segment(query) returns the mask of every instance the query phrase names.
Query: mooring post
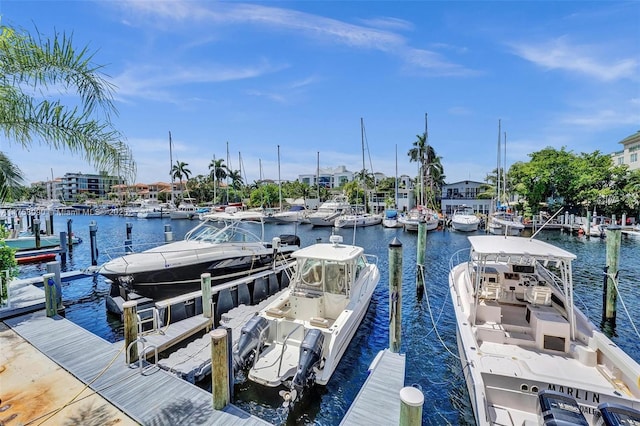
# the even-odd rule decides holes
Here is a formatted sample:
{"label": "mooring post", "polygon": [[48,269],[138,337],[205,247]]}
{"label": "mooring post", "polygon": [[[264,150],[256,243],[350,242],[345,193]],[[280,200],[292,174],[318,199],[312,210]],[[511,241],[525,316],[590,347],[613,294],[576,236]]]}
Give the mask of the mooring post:
{"label": "mooring post", "polygon": [[213,408],[216,410],[221,410],[228,405],[230,401],[229,390],[229,384],[230,380],[227,341],[227,331],[223,328],[219,328],[210,332],[211,342],[212,388]]}
{"label": "mooring post", "polygon": [[424,278],[426,246],[427,237],[427,233],[426,222],[421,221],[418,226],[417,256],[416,257],[417,261],[416,270],[416,293],[419,301],[421,299],[424,292]]}
{"label": "mooring post", "polygon": [[137,310],[137,301],[131,300],[123,303],[124,336],[124,341],[126,353],[125,359],[127,364],[130,364],[138,360],[138,347],[137,343],[132,345],[131,350],[128,349],[132,342],[136,341],[138,337]]}
{"label": "mooring post", "polygon": [[402,243],[395,237],[389,245],[389,312],[390,317],[389,344],[390,351],[394,353],[399,353],[401,344],[401,326],[402,314],[401,310],[402,300]]}
{"label": "mooring post", "polygon": [[133,253],[132,240],[130,239],[128,239],[124,241],[124,245],[125,253]]}
{"label": "mooring post", "polygon": [[0,306],[11,306],[10,283],[11,279],[10,270],[7,269],[0,272]]}
{"label": "mooring post", "polygon": [[202,273],[201,276],[202,303],[203,315],[206,318],[213,319],[213,312],[211,292],[211,273]]}
{"label": "mooring post", "polygon": [[164,239],[165,243],[168,243],[173,241],[173,237],[172,228],[170,224],[165,224],[164,227]]}
{"label": "mooring post", "polygon": [[46,269],[48,274],[54,274],[54,281],[56,289],[56,308],[58,312],[63,311],[65,308],[62,303],[61,275],[60,268],[60,263],[56,261],[46,262]]}
{"label": "mooring post", "polygon": [[50,210],[49,213],[49,221],[50,225],[48,234],[51,235],[55,234],[54,233],[54,222],[53,217],[54,219],[54,214],[53,210]]}
{"label": "mooring post", "polygon": [[55,274],[51,273],[43,274],[43,280],[45,295],[45,308],[47,317],[54,317],[57,313],[57,293],[55,283]]}
{"label": "mooring post", "polygon": [[621,223],[621,227],[625,227],[626,225],[627,214],[625,213],[622,214]]}
{"label": "mooring post", "polygon": [[68,239],[67,244],[69,253],[73,252],[73,242],[72,223],[72,219],[67,219],[67,237]]}
{"label": "mooring post", "polygon": [[40,227],[40,220],[34,218],[32,227],[33,233],[35,237],[35,248],[40,250],[41,246]]}
{"label": "mooring post", "polygon": [[418,426],[422,424],[422,408],[424,401],[424,396],[421,390],[414,386],[408,386],[400,389],[400,398],[401,402],[400,413],[400,417],[399,426]]}
{"label": "mooring post", "polygon": [[606,276],[604,281],[603,298],[603,314],[602,318],[603,322],[608,322],[615,326],[616,315],[617,293],[617,281],[619,262],[619,257],[621,241],[621,228],[617,225],[606,227],[606,261],[605,272]]}
{"label": "mooring post", "polygon": [[587,221],[585,229],[585,235],[588,239],[590,237],[591,223],[591,213],[589,210],[587,213]]}
{"label": "mooring post", "polygon": [[89,226],[90,236],[90,240],[91,260],[93,266],[97,265],[98,250],[97,247],[97,224],[95,221],[91,221]]}
{"label": "mooring post", "polygon": [[131,240],[132,230],[132,223],[128,222],[126,224],[126,240]]}
{"label": "mooring post", "polygon": [[59,235],[60,245],[60,261],[62,266],[66,265],[67,251],[67,245],[65,244],[67,235],[65,231],[60,231]]}

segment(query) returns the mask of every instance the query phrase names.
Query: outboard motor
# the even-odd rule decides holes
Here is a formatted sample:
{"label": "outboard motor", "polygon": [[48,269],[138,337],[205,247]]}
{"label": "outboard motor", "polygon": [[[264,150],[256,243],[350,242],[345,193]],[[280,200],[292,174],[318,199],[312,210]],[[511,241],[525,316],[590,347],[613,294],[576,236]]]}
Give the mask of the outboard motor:
{"label": "outboard motor", "polygon": [[589,426],[589,424],[580,410],[579,406],[574,398],[566,394],[551,390],[543,390],[538,393],[538,401],[537,408],[540,425],[545,426]]}
{"label": "outboard motor", "polygon": [[315,329],[311,329],[306,334],[300,347],[300,351],[297,371],[292,380],[292,387],[300,392],[305,387],[306,387],[313,378],[313,372],[312,368],[320,361],[322,351],[324,336],[321,330]]}
{"label": "outboard motor", "polygon": [[268,321],[263,317],[256,315],[251,318],[242,328],[240,337],[236,348],[233,352],[233,359],[234,373],[245,367],[251,356],[265,338],[263,331],[267,329],[269,325]]}
{"label": "outboard motor", "polygon": [[594,425],[599,426],[619,426],[636,425],[640,424],[640,411],[630,407],[614,403],[602,403],[598,405],[598,409],[594,415]]}

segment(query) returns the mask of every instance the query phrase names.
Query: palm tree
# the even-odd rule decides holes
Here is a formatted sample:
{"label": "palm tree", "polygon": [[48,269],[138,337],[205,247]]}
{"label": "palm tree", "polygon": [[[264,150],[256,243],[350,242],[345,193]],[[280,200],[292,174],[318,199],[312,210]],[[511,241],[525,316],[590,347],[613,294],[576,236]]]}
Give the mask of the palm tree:
{"label": "palm tree", "polygon": [[24,181],[24,178],[19,168],[13,164],[7,156],[2,152],[0,152],[0,201],[9,200],[13,200],[17,198],[19,194],[21,185]]}
{"label": "palm tree", "polygon": [[[136,167],[129,148],[123,141],[124,137],[112,127],[111,116],[118,114],[113,102],[113,85],[106,80],[101,71],[102,67],[93,63],[93,54],[85,47],[77,51],[73,46],[72,38],[64,34],[55,33],[52,39],[46,39],[39,34],[35,37],[6,26],[0,26],[0,129],[8,140],[28,149],[34,142],[46,144],[55,149],[63,148],[82,156],[100,170],[107,170],[131,181],[135,180]],[[74,92],[80,97],[78,104],[65,105],[59,100],[51,99],[57,87],[66,94]],[[0,173],[6,176],[17,169],[5,160],[1,165],[9,168]],[[0,195],[7,195],[7,190],[0,187]],[[0,185],[9,184],[5,179]]]}
{"label": "palm tree", "polygon": [[214,181],[214,202],[216,202],[216,196],[217,198],[216,190],[219,186],[221,180],[226,179],[228,169],[224,163],[224,159],[215,159],[215,156],[208,166],[211,171],[211,176]]}
{"label": "palm tree", "polygon": [[[441,163],[442,157],[437,155],[433,147],[427,144],[427,136],[426,133],[422,135],[416,135],[417,140],[413,142],[413,148],[409,150],[408,155],[410,158],[410,162],[417,162],[421,165],[419,175],[422,194],[419,201],[424,205],[426,201],[426,193],[429,193],[429,200],[435,203],[435,194],[439,192],[445,181],[444,169]],[[428,191],[426,189],[424,186],[428,186]]]}
{"label": "palm tree", "polygon": [[191,171],[187,168],[188,164],[184,162],[176,160],[176,164],[172,167],[171,171],[171,175],[173,179],[178,179],[180,182],[180,187],[182,191],[184,189],[183,184],[183,176],[188,182]]}

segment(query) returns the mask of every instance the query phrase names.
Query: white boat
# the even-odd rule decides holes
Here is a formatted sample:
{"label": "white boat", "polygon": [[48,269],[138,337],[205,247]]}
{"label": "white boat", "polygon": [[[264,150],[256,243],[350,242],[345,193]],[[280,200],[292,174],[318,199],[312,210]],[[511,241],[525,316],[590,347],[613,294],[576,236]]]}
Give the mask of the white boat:
{"label": "white boat", "polygon": [[271,216],[272,223],[296,223],[294,222],[303,223],[308,222],[308,212],[304,206],[298,205],[292,205],[289,210],[275,213]]}
{"label": "white boat", "polygon": [[381,215],[365,213],[360,213],[356,214],[344,214],[335,219],[334,227],[339,228],[344,228],[363,227],[377,225],[382,222],[382,217]]}
{"label": "white boat", "polygon": [[455,210],[451,218],[451,225],[454,230],[464,232],[472,232],[477,231],[480,221],[471,207],[464,205],[459,209]]}
{"label": "white boat", "polygon": [[604,216],[598,216],[594,214],[590,224],[585,224],[582,228],[585,233],[586,233],[588,229],[590,236],[595,237],[605,238],[606,234],[606,229],[611,223],[611,218]]}
{"label": "white boat", "polygon": [[184,198],[177,208],[170,212],[170,218],[175,220],[188,219],[188,220],[195,219],[199,219],[198,208],[194,203],[195,200],[191,198]]}
{"label": "white boat", "polygon": [[345,195],[337,195],[326,201],[319,206],[318,210],[308,215],[308,218],[312,226],[333,226],[336,218],[345,212],[351,211],[351,205]]}
{"label": "white boat", "polygon": [[295,272],[287,290],[245,325],[233,353],[235,372],[248,367],[247,379],[268,387],[286,386],[289,390],[280,392],[286,401],[295,401],[305,388],[314,384],[326,385],[365,315],[380,275],[377,265],[377,258],[365,254],[362,247],[342,244],[342,236],[332,235],[329,243],[320,243],[299,250],[292,255],[297,261]]}
{"label": "white boat", "polygon": [[[480,425],[548,425],[573,424],[596,425],[593,416],[600,404],[611,403],[639,409],[640,405],[640,366],[604,334],[574,305],[572,267],[576,255],[542,241],[520,237],[483,235],[469,236],[470,250],[458,251],[451,259],[449,284],[457,325],[457,337],[460,360],[476,422]],[[545,409],[544,420],[536,406],[548,407],[550,398],[570,400],[564,422],[549,422],[556,409]],[[580,424],[580,411],[586,419]]]}
{"label": "white boat", "polygon": [[382,222],[383,227],[388,228],[401,228],[403,225],[398,221],[399,216],[397,210],[393,209],[387,209],[385,212],[385,216],[383,217]]}
{"label": "white boat", "polygon": [[[264,241],[264,227],[259,214],[248,212],[226,212],[206,215],[203,221],[186,234],[184,240],[163,245],[140,252],[128,254],[113,259],[101,266],[98,272],[105,277],[126,289],[156,300],[194,291],[200,288],[200,274],[207,272],[211,274],[213,284],[217,284],[271,268],[277,262],[288,261],[292,252],[299,248],[299,238],[294,235],[282,235],[268,243]],[[257,235],[249,228],[258,226],[261,228],[261,236]]]}
{"label": "white boat", "polygon": [[509,211],[499,210],[491,214],[488,219],[488,232],[494,235],[503,235],[516,236],[520,234],[524,228],[524,224],[519,219],[519,218]]}
{"label": "white boat", "polygon": [[142,219],[163,218],[170,217],[171,211],[173,210],[168,203],[160,203],[156,200],[146,200],[138,210],[137,213],[137,217]]}
{"label": "white boat", "polygon": [[428,231],[437,229],[439,222],[439,217],[436,211],[422,206],[413,208],[405,214],[400,216],[398,220],[403,227],[405,231],[417,231],[419,224],[424,222],[426,225],[426,230]]}

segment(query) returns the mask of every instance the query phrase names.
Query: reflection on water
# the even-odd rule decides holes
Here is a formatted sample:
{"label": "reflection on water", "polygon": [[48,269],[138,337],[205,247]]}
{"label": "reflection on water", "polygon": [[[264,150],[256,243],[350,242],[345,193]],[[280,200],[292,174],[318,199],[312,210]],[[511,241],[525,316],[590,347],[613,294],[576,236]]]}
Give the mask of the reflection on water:
{"label": "reflection on water", "polygon": [[[456,250],[468,247],[467,235],[449,231],[436,231],[428,233],[425,272],[426,290],[422,299],[417,299],[415,287],[417,233],[406,233],[399,229],[369,227],[356,230],[355,243],[364,246],[367,252],[378,256],[381,278],[365,318],[328,385],[307,391],[302,401],[290,413],[282,408],[278,389],[270,392],[250,382],[236,384],[236,405],[274,424],[302,424],[335,425],[341,420],[367,377],[367,370],[378,351],[389,347],[388,328],[389,315],[388,296],[388,245],[396,236],[403,244],[402,352],[406,355],[405,384],[420,386],[425,394],[423,425],[474,424],[457,354],[454,317],[449,300],[448,283],[449,259]],[[126,222],[132,223],[133,244],[161,244],[164,240],[164,224],[171,224],[175,239],[181,239],[187,231],[198,223],[191,221],[150,220],[104,216],[72,216],[73,231],[84,240],[69,257],[66,270],[84,269],[91,265],[89,242],[89,222],[94,219],[98,225],[99,263],[109,260],[106,256],[110,248],[122,245],[126,237]],[[605,261],[606,241],[562,234],[557,231],[545,231],[535,236],[577,254],[578,258],[574,263],[575,302],[596,324],[600,323],[602,300],[602,271]],[[76,323],[111,342],[122,339],[122,325],[118,319],[106,314],[104,299],[109,290],[102,276],[63,282],[63,302],[67,308],[66,317]],[[619,285],[621,297],[637,323],[640,318],[640,295],[636,290],[640,285],[640,240],[623,238],[621,246]],[[266,239],[283,234],[298,234],[304,246],[315,243],[318,238],[327,243],[331,228],[312,228],[308,225],[265,225]],[[636,360],[640,362],[640,342],[620,302],[614,341]],[[21,266],[21,277],[43,275],[47,270],[43,264]],[[66,229],[66,216],[54,216],[55,230]],[[354,230],[342,229],[337,232],[349,243],[353,242]]]}

